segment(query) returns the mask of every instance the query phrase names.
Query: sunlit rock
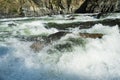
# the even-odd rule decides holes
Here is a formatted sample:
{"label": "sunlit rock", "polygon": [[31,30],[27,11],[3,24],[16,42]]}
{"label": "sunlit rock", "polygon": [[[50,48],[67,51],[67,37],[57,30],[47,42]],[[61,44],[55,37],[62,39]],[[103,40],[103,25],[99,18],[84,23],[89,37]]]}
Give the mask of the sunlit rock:
{"label": "sunlit rock", "polygon": [[4,0],[0,0],[0,14],[2,18],[2,16],[7,17],[16,17],[33,16],[39,16],[48,15],[61,14],[78,13],[92,13],[109,12],[119,12],[120,10],[120,6],[119,8],[120,3],[119,0],[16,0],[12,1]]}
{"label": "sunlit rock", "polygon": [[103,36],[103,34],[98,33],[100,34],[96,33],[79,33],[80,36],[84,38],[102,38]]}

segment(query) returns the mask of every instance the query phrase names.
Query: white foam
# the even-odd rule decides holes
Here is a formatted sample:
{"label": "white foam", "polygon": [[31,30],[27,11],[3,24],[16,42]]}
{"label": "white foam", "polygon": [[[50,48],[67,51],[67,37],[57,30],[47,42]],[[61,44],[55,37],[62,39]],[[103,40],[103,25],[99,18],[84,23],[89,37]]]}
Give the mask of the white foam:
{"label": "white foam", "polygon": [[[10,47],[10,52],[5,55],[1,56],[0,57],[0,79],[5,80],[110,80],[119,79],[120,77],[120,50],[120,44],[119,46],[120,36],[119,29],[117,25],[112,27],[106,26],[104,26],[100,24],[96,24],[93,28],[80,30],[80,32],[97,33],[101,33],[105,34],[102,39],[94,39],[88,38],[84,39],[86,42],[84,47],[82,46],[74,46],[74,51],[70,52],[60,52],[51,54],[47,54],[46,49],[54,48],[51,46],[46,46],[43,50],[38,53],[34,53],[30,48],[31,43],[33,42],[23,42],[12,38],[6,41],[6,42],[8,42],[3,44],[5,45]],[[26,28],[30,30],[31,34],[36,34],[34,35],[45,33],[53,33],[59,31],[56,29],[46,29],[41,21],[33,21],[30,23],[26,23],[18,24],[18,30],[26,29]],[[70,37],[75,37],[74,35],[78,33],[79,31],[77,27],[76,29],[70,30],[75,34],[69,34],[63,37],[60,41],[64,40]],[[26,34],[22,32],[21,32],[21,34]],[[0,46],[4,45],[0,44]]]}
{"label": "white foam", "polygon": [[[105,80],[110,78],[114,78],[115,75],[117,78],[118,74],[120,76],[119,72],[120,74],[119,67],[120,69],[119,60],[120,62],[119,55],[120,51],[119,49],[120,45],[118,45],[118,44],[120,40],[120,36],[119,31],[117,26],[116,26],[112,28],[106,26],[102,26],[102,24],[100,28],[100,25],[96,25],[95,27],[91,28],[89,31],[93,32],[96,28],[96,26],[99,28],[97,29],[101,31],[101,34],[103,30],[103,33],[105,28],[107,34],[107,30],[109,34],[109,35],[103,37],[103,39],[88,39],[88,41],[86,45],[85,49],[80,49],[80,47],[76,47],[76,50],[73,52],[66,54],[62,56],[60,62],[58,63],[60,68],[61,69],[66,72],[73,73],[84,76],[89,77],[91,79],[100,79]],[[117,77],[116,75],[117,73]],[[110,32],[112,33],[109,33]]]}
{"label": "white foam", "polygon": [[117,18],[119,19],[120,17],[120,13],[111,13],[110,15],[110,12],[106,18],[111,19],[116,19],[114,18],[118,19]]}

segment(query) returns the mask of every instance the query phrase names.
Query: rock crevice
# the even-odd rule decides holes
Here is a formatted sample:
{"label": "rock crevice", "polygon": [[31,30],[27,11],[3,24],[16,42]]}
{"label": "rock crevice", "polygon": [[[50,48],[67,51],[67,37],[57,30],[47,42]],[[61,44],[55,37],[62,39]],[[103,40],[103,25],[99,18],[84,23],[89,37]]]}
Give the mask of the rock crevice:
{"label": "rock crevice", "polygon": [[108,12],[117,12],[115,11],[119,12],[120,10],[120,1],[118,0],[13,0],[15,1],[11,0],[0,0],[0,15],[3,16],[9,17],[12,16],[12,17],[15,16],[40,16],[44,15],[61,14],[78,13],[91,13]]}
{"label": "rock crevice", "polygon": [[118,6],[119,4],[118,0],[85,0],[85,2],[74,12],[79,13],[94,13],[107,12],[113,12],[117,11],[117,8],[119,10]]}

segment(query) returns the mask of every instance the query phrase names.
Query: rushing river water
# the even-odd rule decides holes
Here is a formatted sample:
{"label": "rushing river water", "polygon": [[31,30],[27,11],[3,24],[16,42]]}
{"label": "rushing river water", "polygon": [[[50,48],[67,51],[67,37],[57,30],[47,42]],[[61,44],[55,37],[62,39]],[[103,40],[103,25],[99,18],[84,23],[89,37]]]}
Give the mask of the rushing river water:
{"label": "rushing river water", "polygon": [[[45,23],[53,22],[62,24],[67,23],[85,21],[94,21],[98,20],[93,17],[89,16],[83,15],[76,16],[76,19],[72,20],[67,20],[67,14],[66,16],[56,15],[57,16],[48,17],[48,16],[36,18],[35,17],[27,18],[23,18],[1,19],[0,22],[0,80],[120,80],[120,47],[119,42],[120,44],[120,38],[119,27],[118,25],[110,27],[111,26],[105,26],[101,24],[95,24],[92,28],[86,29],[79,29],[77,25],[76,28],[72,28],[68,29],[72,34],[71,33],[64,36],[59,40],[54,42],[50,45],[44,47],[43,49],[36,53],[30,47],[30,45],[35,42],[33,41],[22,40],[18,37],[20,36],[24,36],[47,35],[60,31],[58,29],[54,28],[46,28],[47,23],[46,25]],[[101,33],[105,35],[101,39],[95,38],[97,39],[87,38],[80,38],[82,37],[75,35],[79,32],[96,33]],[[71,42],[67,40],[71,38],[75,40],[77,39],[78,42],[74,42],[71,48],[66,47],[61,50],[62,49],[56,49],[54,46],[58,44],[63,44]],[[116,15],[110,15],[104,19],[108,18],[113,19],[120,18],[119,14],[114,14]]]}

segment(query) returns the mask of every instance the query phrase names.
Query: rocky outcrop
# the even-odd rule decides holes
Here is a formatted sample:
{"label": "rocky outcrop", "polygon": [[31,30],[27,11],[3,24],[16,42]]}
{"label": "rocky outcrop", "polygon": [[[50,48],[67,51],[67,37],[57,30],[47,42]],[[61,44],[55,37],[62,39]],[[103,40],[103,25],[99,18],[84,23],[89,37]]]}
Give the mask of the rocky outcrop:
{"label": "rocky outcrop", "polygon": [[33,51],[37,52],[41,50],[45,45],[45,44],[39,41],[40,42],[36,42],[31,45],[30,48],[34,50]]}
{"label": "rocky outcrop", "polygon": [[59,31],[61,32],[57,32],[53,34],[51,34],[46,38],[46,42],[49,43],[53,41],[59,40],[59,39],[69,33],[71,32]]}
{"label": "rocky outcrop", "polygon": [[98,38],[102,38],[103,36],[103,34],[98,33],[100,34],[96,33],[79,33],[80,36],[84,38],[95,38],[93,39]]}
{"label": "rocky outcrop", "polygon": [[120,8],[120,1],[118,0],[13,0],[15,1],[11,0],[0,0],[0,14],[1,18],[3,16],[7,17],[22,16],[40,16],[45,15],[60,14],[77,13],[85,13],[102,12],[115,12],[115,11],[119,12]]}
{"label": "rocky outcrop", "polygon": [[[43,49],[44,46],[46,46],[54,41],[60,40],[59,39],[63,36],[64,36],[68,33],[70,32],[65,32],[61,31],[63,32],[58,32],[48,35],[48,37],[47,37],[42,41],[37,41],[33,43],[30,47],[34,52],[38,52],[42,49]],[[37,36],[36,38],[38,38]]]}
{"label": "rocky outcrop", "polygon": [[61,14],[74,13],[74,11],[80,7],[80,5],[85,1],[83,0],[13,0],[15,1],[11,0],[0,0],[0,12],[1,12],[0,14],[4,16],[6,15],[6,17],[9,16],[7,17],[14,16],[37,16],[48,15],[57,14]]}
{"label": "rocky outcrop", "polygon": [[119,0],[85,0],[85,2],[80,6],[81,7],[74,12],[79,13],[94,13],[107,12],[114,12],[119,11],[120,7],[119,8],[120,2]]}
{"label": "rocky outcrop", "polygon": [[117,12],[120,12],[120,0],[117,0],[116,9]]}
{"label": "rocky outcrop", "polygon": [[120,19],[105,19],[103,20],[90,21],[84,22],[78,22],[66,23],[62,24],[56,23],[54,23],[50,22],[52,23],[47,23],[46,26],[46,28],[55,28],[61,30],[65,30],[66,28],[66,30],[70,28],[75,28],[77,26],[81,29],[87,29],[92,27],[96,24],[101,24],[107,26],[113,26],[117,25],[120,26]]}
{"label": "rocky outcrop", "polygon": [[[59,32],[51,34],[47,37],[48,38],[43,41],[38,41],[33,43],[30,47],[34,52],[39,52],[42,48],[43,50],[44,46],[46,46],[50,44],[52,44],[53,41],[56,41],[60,39],[68,33],[69,33],[71,32],[67,32],[61,31],[63,32]],[[77,35],[83,38],[94,38],[92,39],[98,38],[102,38],[103,36],[103,34],[97,33],[79,33],[79,35]],[[59,49],[65,47],[66,45],[66,44],[63,45],[59,46],[61,45],[57,46]],[[70,38],[70,42],[71,40],[73,44],[76,42],[73,38],[72,41]],[[71,46],[73,45],[69,45],[70,47]],[[67,47],[68,45],[68,43],[67,45]],[[77,40],[77,42],[78,42],[78,41]]]}

